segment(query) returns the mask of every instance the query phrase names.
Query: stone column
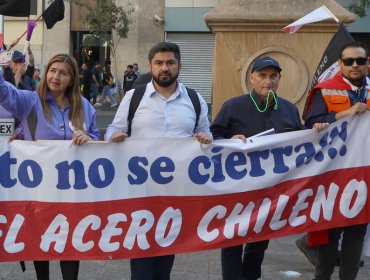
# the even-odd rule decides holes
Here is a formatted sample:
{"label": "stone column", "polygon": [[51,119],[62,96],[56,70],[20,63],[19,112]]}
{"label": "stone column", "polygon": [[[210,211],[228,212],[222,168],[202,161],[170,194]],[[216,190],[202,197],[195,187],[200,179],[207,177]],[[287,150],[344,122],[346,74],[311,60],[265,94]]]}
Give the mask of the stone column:
{"label": "stone column", "polygon": [[283,70],[279,88],[277,94],[297,105],[302,112],[313,75],[324,51],[333,35],[340,26],[332,19],[304,26],[297,33],[291,34],[283,32],[282,28],[319,7],[325,4],[328,9],[338,18],[346,24],[355,21],[355,16],[347,11],[334,0],[243,0],[224,0],[209,13],[205,14],[205,20],[211,31],[215,33],[215,43],[213,67],[213,108],[212,113],[213,117],[217,114],[224,101],[249,91],[251,87],[248,76],[255,60],[259,57],[267,55],[277,59],[280,63]]}

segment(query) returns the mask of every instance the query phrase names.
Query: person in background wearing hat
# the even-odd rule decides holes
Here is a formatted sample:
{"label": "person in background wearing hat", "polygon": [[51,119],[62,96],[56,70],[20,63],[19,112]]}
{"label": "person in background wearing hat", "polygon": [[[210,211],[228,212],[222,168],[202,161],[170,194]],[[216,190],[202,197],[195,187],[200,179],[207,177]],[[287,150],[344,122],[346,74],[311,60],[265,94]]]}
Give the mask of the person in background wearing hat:
{"label": "person in background wearing hat", "polygon": [[[28,55],[29,63],[26,72],[24,62],[25,58],[22,53],[18,51],[14,51],[9,65],[3,65],[3,71],[4,79],[19,89],[23,89],[32,90],[34,89],[32,78],[34,70],[34,56],[29,46],[28,51]],[[23,138],[22,131],[22,127],[21,122],[6,110],[0,105],[0,118],[10,118],[14,119],[14,130],[13,135],[9,136],[9,141]],[[9,47],[10,48],[17,44],[18,41],[13,41]]]}
{"label": "person in background wearing hat", "polygon": [[[235,97],[225,102],[213,122],[210,128],[213,135],[214,139],[239,139],[245,142],[247,138],[267,130],[274,129],[275,133],[280,133],[306,129],[301,123],[301,121],[297,107],[288,101],[282,98],[277,96],[276,92],[278,88],[282,70],[279,64],[275,59],[266,56],[257,59],[252,68],[249,78],[253,86],[253,90],[249,93]],[[264,257],[265,250],[268,248],[269,240],[246,244],[243,253],[243,244],[221,249],[222,274],[224,280],[239,280],[243,279],[254,280],[261,277],[261,267]],[[316,124],[315,128],[318,132],[327,127],[327,124]]]}
{"label": "person in background wearing hat", "polygon": [[[13,120],[14,128],[13,134],[8,137],[9,141],[22,138],[22,129],[21,122],[2,106],[0,104],[0,119],[11,119]],[[9,68],[8,65],[4,65],[3,67],[4,78],[5,80],[13,85],[15,85],[14,75],[13,74],[11,70],[9,71],[4,71],[7,68]],[[8,75],[4,74],[8,72]]]}
{"label": "person in background wearing hat", "polygon": [[[8,137],[9,141],[11,141],[17,139],[22,139],[22,129],[21,122],[16,118],[2,106],[0,104],[0,119],[10,119],[14,120],[14,130],[12,135]],[[15,86],[15,78],[12,70],[10,66],[10,61],[8,65],[2,65],[2,72],[5,80],[11,84]]]}
{"label": "person in background wearing hat", "polygon": [[29,61],[26,67],[25,63],[25,59],[24,55],[20,52],[18,51],[14,51],[10,65],[10,67],[13,72],[15,80],[15,84],[18,89],[33,90],[35,89],[34,86],[33,82],[34,66],[35,65],[34,60],[33,54],[30,48],[28,48],[28,59]]}

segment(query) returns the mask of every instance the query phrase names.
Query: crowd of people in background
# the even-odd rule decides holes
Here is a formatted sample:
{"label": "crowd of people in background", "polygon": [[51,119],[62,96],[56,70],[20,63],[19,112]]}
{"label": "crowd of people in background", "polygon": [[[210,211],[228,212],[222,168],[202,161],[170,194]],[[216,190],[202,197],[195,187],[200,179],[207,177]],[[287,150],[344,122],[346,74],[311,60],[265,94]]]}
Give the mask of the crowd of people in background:
{"label": "crowd of people in background", "polygon": [[80,83],[82,95],[96,108],[108,107],[115,108],[118,106],[118,102],[122,99],[126,92],[132,89],[135,81],[141,76],[137,63],[129,64],[123,74],[121,86],[120,88],[117,80],[112,73],[110,61],[106,61],[104,67],[101,62],[96,62],[93,66],[86,62],[82,63],[80,70]]}
{"label": "crowd of people in background", "polygon": [[[103,66],[101,62],[90,63],[83,62],[79,70],[80,93],[96,108],[100,108],[104,106],[108,106],[112,108],[116,108],[120,100],[124,97],[125,93],[132,89],[136,80],[142,75],[139,70],[138,63],[129,64],[124,71],[122,77],[122,83],[119,85],[117,80],[111,72],[111,65],[108,59]],[[36,90],[41,80],[42,69],[39,64],[35,64],[34,57],[30,47],[26,56],[17,50],[13,51],[12,58],[8,67],[4,67],[4,76],[7,81],[14,79],[13,83],[18,89]],[[145,78],[146,83],[151,79],[150,73],[144,73],[146,78],[149,74],[149,80]],[[25,60],[27,56],[27,62]]]}

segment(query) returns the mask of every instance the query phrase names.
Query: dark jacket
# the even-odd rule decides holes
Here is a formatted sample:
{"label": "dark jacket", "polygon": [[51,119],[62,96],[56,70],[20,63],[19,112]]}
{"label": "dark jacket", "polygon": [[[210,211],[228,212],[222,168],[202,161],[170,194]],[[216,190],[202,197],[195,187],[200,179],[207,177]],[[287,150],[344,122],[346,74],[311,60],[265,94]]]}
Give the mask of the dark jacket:
{"label": "dark jacket", "polygon": [[225,102],[220,111],[217,115],[210,128],[213,135],[214,139],[228,139],[235,135],[240,134],[249,137],[273,128],[277,134],[278,133],[300,130],[305,129],[301,122],[297,107],[283,98],[277,97],[277,108],[275,109],[273,105],[268,107],[265,112],[259,112],[252,100],[250,95],[252,94],[255,101],[259,108],[264,108],[265,104],[261,98],[254,92],[253,93],[235,97]]}

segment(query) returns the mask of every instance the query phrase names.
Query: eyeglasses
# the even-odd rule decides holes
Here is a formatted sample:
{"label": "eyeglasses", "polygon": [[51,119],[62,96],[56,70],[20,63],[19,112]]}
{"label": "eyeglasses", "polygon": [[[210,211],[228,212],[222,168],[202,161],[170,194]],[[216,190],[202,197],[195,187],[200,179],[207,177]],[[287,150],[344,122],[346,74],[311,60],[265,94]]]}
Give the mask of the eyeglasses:
{"label": "eyeglasses", "polygon": [[366,64],[368,62],[368,58],[366,57],[361,57],[353,58],[349,57],[347,58],[342,58],[341,60],[345,66],[352,66],[355,61],[356,61],[357,66],[358,65],[362,65],[361,66]]}

